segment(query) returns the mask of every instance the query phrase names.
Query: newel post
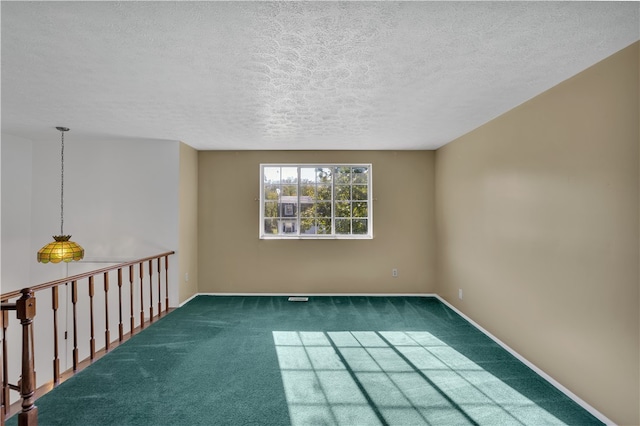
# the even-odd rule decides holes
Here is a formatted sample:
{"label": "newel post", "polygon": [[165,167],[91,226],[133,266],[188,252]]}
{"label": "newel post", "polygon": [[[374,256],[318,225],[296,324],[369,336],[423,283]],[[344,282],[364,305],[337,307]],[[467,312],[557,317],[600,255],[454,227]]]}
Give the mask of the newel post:
{"label": "newel post", "polygon": [[36,300],[31,290],[28,288],[22,290],[22,296],[17,300],[16,305],[17,316],[22,326],[22,374],[20,382],[20,391],[22,399],[22,409],[18,416],[18,426],[36,426],[38,421],[37,416],[38,411],[35,405],[35,384],[34,361],[34,350],[33,319],[36,314]]}

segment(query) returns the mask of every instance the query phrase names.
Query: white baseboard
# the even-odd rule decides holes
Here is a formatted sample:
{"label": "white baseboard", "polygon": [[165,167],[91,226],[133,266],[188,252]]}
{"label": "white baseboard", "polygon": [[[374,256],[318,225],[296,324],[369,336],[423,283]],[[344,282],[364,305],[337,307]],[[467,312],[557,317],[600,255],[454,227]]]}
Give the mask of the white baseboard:
{"label": "white baseboard", "polygon": [[615,423],[586,402],[562,385],[541,369],[514,350],[463,313],[439,295],[435,295],[436,298],[463,318],[476,328],[495,342],[508,352],[543,378],[599,420],[608,425],[615,425]]}
{"label": "white baseboard", "polygon": [[300,296],[300,297],[307,296],[320,297],[324,296],[333,297],[337,296],[352,297],[358,296],[369,297],[436,297],[436,294],[426,293],[199,293],[192,297],[197,296],[262,296],[277,297]]}
{"label": "white baseboard", "polygon": [[178,307],[179,308],[183,306],[201,294],[197,293],[193,295],[186,300],[179,304]]}
{"label": "white baseboard", "polygon": [[443,298],[437,294],[431,293],[395,293],[391,294],[383,293],[373,293],[369,294],[361,293],[197,293],[179,305],[181,307],[193,299],[198,296],[268,296],[272,297],[276,296],[312,296],[316,297],[329,296],[355,296],[378,297],[432,297],[436,298],[467,321],[476,328],[491,339],[524,364],[599,420],[606,424],[615,426],[615,423],[554,379],[549,375],[478,324]]}

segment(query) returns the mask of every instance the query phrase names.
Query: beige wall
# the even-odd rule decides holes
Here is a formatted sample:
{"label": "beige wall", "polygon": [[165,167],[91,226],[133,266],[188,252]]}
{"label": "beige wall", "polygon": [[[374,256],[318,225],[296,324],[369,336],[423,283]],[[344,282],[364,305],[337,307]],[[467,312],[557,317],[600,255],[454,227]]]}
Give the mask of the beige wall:
{"label": "beige wall", "polygon": [[[434,291],[435,264],[434,181],[434,152],[416,151],[393,152],[389,151],[243,151],[237,152],[201,151],[199,157],[199,292],[263,293],[430,293]],[[259,167],[260,163],[373,163],[374,238],[370,240],[262,240],[258,239],[259,219]],[[399,278],[391,277],[391,268],[399,268]]]}
{"label": "beige wall", "polygon": [[[609,418],[620,424],[639,424],[639,231],[639,171],[638,42],[613,56],[436,151],[436,207],[438,250],[438,293],[462,311]],[[460,287],[464,293],[463,301],[457,298]]]}
{"label": "beige wall", "polygon": [[[179,245],[178,249],[179,267],[179,303],[183,302],[198,292],[198,231],[197,227],[198,211],[198,151],[180,142],[179,187]],[[188,273],[188,282],[185,278]]]}

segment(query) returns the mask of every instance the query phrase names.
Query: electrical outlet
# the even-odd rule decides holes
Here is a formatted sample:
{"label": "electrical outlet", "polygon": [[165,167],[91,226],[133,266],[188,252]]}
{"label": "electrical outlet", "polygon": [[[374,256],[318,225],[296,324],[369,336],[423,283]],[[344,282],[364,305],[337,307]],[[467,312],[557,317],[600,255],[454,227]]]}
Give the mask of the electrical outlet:
{"label": "electrical outlet", "polygon": [[187,273],[189,272],[185,273],[185,282],[188,282],[189,280],[189,273]]}
{"label": "electrical outlet", "polygon": [[459,289],[458,296],[460,300],[463,300],[463,290],[461,289]]}
{"label": "electrical outlet", "polygon": [[397,278],[398,276],[398,269],[394,268],[392,270],[392,277]]}

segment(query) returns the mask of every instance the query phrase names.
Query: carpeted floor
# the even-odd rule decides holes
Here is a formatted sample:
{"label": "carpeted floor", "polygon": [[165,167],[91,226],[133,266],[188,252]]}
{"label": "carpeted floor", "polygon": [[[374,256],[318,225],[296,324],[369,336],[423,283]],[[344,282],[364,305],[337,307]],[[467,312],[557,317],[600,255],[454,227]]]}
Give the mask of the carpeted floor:
{"label": "carpeted floor", "polygon": [[[454,424],[519,425],[566,424],[585,425],[601,423],[436,299],[399,297],[311,297],[309,302],[288,302],[286,297],[222,297],[199,296],[150,327],[38,400],[39,425],[238,425],[341,424],[345,425],[408,424],[450,425]],[[17,424],[15,415],[7,424]]]}

